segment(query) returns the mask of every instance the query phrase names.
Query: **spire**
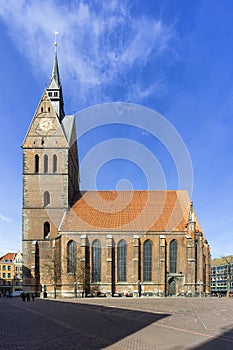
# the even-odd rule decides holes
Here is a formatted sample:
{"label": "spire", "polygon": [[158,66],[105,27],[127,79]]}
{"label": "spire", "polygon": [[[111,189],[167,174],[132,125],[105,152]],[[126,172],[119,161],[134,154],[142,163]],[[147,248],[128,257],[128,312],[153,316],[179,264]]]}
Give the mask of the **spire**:
{"label": "spire", "polygon": [[58,65],[57,50],[58,43],[57,42],[57,37],[58,33],[57,31],[53,32],[55,33],[54,52],[54,60],[52,72],[50,83],[48,88],[52,87],[53,88],[58,88],[58,90],[61,86],[59,71]]}
{"label": "spire", "polygon": [[58,64],[57,53],[57,45],[58,47],[57,39],[57,35],[60,34],[56,31],[53,33],[55,34],[54,49],[54,61],[52,73],[51,78],[50,85],[53,80],[55,81],[58,87],[60,87],[61,86],[59,72]]}
{"label": "spire", "polygon": [[55,50],[54,62],[52,72],[50,84],[51,86],[52,81],[56,82],[58,89],[61,86],[60,79],[58,64],[57,54],[57,50]]}
{"label": "spire", "polygon": [[48,88],[46,90],[51,101],[53,106],[53,108],[60,120],[62,120],[65,114],[64,111],[64,106],[62,90],[60,79],[58,64],[57,51],[57,46],[56,35],[59,33],[55,31],[55,39],[54,48],[55,46],[54,60],[51,78]]}

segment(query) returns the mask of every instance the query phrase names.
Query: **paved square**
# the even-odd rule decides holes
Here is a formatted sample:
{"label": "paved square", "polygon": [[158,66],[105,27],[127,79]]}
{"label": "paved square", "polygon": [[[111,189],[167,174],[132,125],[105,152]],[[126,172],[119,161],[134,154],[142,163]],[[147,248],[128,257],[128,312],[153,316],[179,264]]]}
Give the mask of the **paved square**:
{"label": "paved square", "polygon": [[34,302],[24,302],[19,298],[0,298],[1,326],[0,349],[82,349],[130,349],[135,350],[140,349],[144,350],[151,349],[171,349],[175,350],[190,349],[199,349],[203,350],[212,349],[233,349],[233,299],[219,298],[143,298],[139,299],[127,298],[110,298],[42,300],[38,299]]}

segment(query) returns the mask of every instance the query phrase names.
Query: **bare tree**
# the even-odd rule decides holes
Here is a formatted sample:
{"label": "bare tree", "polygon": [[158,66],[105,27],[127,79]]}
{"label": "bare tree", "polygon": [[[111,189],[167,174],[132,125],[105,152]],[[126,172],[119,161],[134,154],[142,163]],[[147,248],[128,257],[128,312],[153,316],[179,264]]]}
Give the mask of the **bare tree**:
{"label": "bare tree", "polygon": [[[76,272],[75,277],[76,287],[77,285],[81,286],[81,291],[82,297],[86,296],[90,289],[90,285],[89,281],[90,271],[89,265],[85,259],[79,257],[78,259]],[[77,297],[77,291],[75,296]]]}
{"label": "bare tree", "polygon": [[86,248],[85,256],[82,256],[81,248],[77,249],[75,244],[70,247],[70,251],[62,252],[60,246],[53,245],[52,254],[46,254],[43,258],[43,269],[46,274],[48,278],[47,281],[48,285],[43,288],[48,288],[48,286],[53,286],[53,295],[56,300],[57,296],[59,287],[60,285],[61,288],[62,274],[68,274],[69,277],[71,290],[73,284],[73,294],[76,298],[79,293],[83,297],[90,293],[90,274],[89,251],[89,247]]}
{"label": "bare tree", "polygon": [[69,273],[73,275],[74,291],[74,296],[77,297],[79,288],[81,288],[81,293],[82,297],[86,296],[86,294],[88,294],[90,290],[90,274],[89,253],[89,248],[87,245],[86,249],[85,254],[83,257],[82,252],[80,247],[77,251],[76,249],[76,245],[73,253],[67,255],[66,260],[67,258],[67,268]]}

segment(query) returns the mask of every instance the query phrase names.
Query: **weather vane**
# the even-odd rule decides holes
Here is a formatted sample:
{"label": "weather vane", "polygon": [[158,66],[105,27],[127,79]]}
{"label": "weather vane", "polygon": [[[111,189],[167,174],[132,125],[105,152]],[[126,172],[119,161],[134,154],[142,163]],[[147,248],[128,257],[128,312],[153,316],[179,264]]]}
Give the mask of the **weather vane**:
{"label": "weather vane", "polygon": [[58,31],[54,31],[55,37],[54,48],[55,46],[55,53],[57,50],[57,45],[58,47],[57,39],[57,35],[60,33]]}

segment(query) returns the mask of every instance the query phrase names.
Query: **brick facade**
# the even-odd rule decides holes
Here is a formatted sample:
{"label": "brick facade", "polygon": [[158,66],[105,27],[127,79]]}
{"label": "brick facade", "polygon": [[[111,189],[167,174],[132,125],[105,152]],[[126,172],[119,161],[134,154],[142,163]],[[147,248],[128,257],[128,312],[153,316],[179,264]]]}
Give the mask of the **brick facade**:
{"label": "brick facade", "polygon": [[[75,123],[74,116],[63,116],[63,101],[56,56],[49,88],[44,92],[23,144],[23,231],[22,235],[24,267],[24,289],[52,296],[74,296],[103,293],[110,296],[120,294],[137,296],[140,291],[143,295],[197,294],[210,292],[210,250],[197,219],[191,202],[186,191],[127,191],[79,192],[79,173]],[[93,246],[98,241],[98,249]],[[119,245],[120,241],[123,245],[121,251]]]}

